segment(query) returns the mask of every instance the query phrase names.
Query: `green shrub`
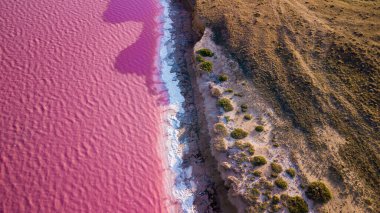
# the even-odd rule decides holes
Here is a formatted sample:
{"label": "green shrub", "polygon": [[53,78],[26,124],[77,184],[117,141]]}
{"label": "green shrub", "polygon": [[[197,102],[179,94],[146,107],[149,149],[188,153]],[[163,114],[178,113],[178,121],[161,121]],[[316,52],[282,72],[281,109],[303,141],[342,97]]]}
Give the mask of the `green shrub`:
{"label": "green shrub", "polygon": [[222,98],[218,100],[218,106],[222,107],[224,110],[224,111],[228,112],[233,110],[234,109],[232,103],[231,105],[231,101],[229,99],[225,98]]}
{"label": "green shrub", "polygon": [[275,184],[278,188],[286,190],[284,189],[287,189],[288,185],[286,181],[281,178],[279,178],[275,180]]}
{"label": "green shrub", "polygon": [[214,126],[214,132],[219,135],[223,136],[227,136],[228,132],[227,133],[227,129],[223,123],[216,123]]}
{"label": "green shrub", "polygon": [[264,127],[262,126],[256,126],[255,129],[257,132],[261,132],[264,131]]}
{"label": "green shrub", "polygon": [[255,170],[252,174],[257,177],[260,177],[262,174],[262,172],[257,170]]}
{"label": "green shrub", "polygon": [[271,175],[272,178],[277,178],[279,174],[274,172],[272,172]]}
{"label": "green shrub", "polygon": [[196,56],[196,61],[199,62],[204,62],[205,61],[203,57],[199,55]]}
{"label": "green shrub", "polygon": [[224,116],[224,117],[226,121],[227,122],[231,121],[231,120],[230,116]]}
{"label": "green shrub", "polygon": [[255,151],[254,147],[251,143],[250,146],[248,148],[248,153],[252,155],[254,155]]}
{"label": "green shrub", "polygon": [[244,195],[246,201],[249,203],[253,204],[257,202],[257,198],[258,199],[260,195],[260,191],[259,190],[255,188],[252,188],[250,189],[246,192],[245,197]]}
{"label": "green shrub", "polygon": [[219,75],[218,80],[221,82],[227,81],[228,80],[228,76],[224,74],[220,74],[222,75]]}
{"label": "green shrub", "polygon": [[278,204],[280,201],[280,197],[278,195],[274,195],[272,198],[272,203],[274,204]]}
{"label": "green shrub", "polygon": [[260,191],[258,189],[254,188],[253,187],[250,191],[251,194],[255,196],[259,196],[260,195]]}
{"label": "green shrub", "polygon": [[305,192],[307,197],[312,200],[319,203],[326,203],[332,199],[332,195],[330,191],[324,183],[319,181],[318,181],[310,183],[307,187],[306,192]]}
{"label": "green shrub", "polygon": [[242,139],[248,136],[248,132],[247,132],[240,128],[237,128],[233,130],[230,135],[231,135],[232,138],[237,139]]}
{"label": "green shrub", "polygon": [[290,168],[286,170],[286,173],[292,178],[294,178],[296,174],[296,173],[295,169],[291,168]]}
{"label": "green shrub", "polygon": [[212,88],[211,89],[211,95],[214,97],[220,97],[221,96],[221,92],[218,88],[214,87]]}
{"label": "green shrub", "polygon": [[280,164],[276,163],[271,163],[271,168],[274,173],[281,173],[283,170]]}
{"label": "green shrub", "polygon": [[230,93],[234,92],[233,91],[233,89],[229,88],[228,87],[225,91],[225,92]]}
{"label": "green shrub", "polygon": [[198,49],[197,53],[202,56],[205,57],[210,57],[214,56],[214,54],[210,49],[204,48],[199,50]]}
{"label": "green shrub", "polygon": [[276,149],[277,148],[280,146],[278,143],[274,143],[273,145]]}
{"label": "green shrub", "polygon": [[245,114],[244,117],[245,120],[252,120],[252,115],[248,114]]}
{"label": "green shrub", "polygon": [[282,208],[281,205],[277,204],[275,204],[271,206],[272,213],[273,212],[279,212],[281,209]]}
{"label": "green shrub", "polygon": [[220,152],[226,152],[228,148],[226,141],[222,138],[216,138],[214,141],[214,146],[215,150],[219,151]]}
{"label": "green shrub", "polygon": [[308,207],[307,203],[300,197],[298,196],[294,196],[296,197],[291,197],[287,199],[287,207],[290,213],[308,213],[309,210]]}
{"label": "green shrub", "polygon": [[255,156],[254,158],[253,156],[252,163],[254,166],[261,166],[266,164],[267,162],[265,158],[266,157],[260,156]]}
{"label": "green shrub", "polygon": [[235,146],[241,150],[247,149],[248,153],[252,155],[254,154],[255,150],[254,151],[254,147],[251,143],[239,141],[236,141],[235,144]]}
{"label": "green shrub", "polygon": [[242,150],[245,148],[245,142],[241,141],[236,141],[234,145],[239,149]]}
{"label": "green shrub", "polygon": [[206,72],[210,73],[212,71],[213,67],[213,66],[212,62],[208,61],[203,61],[202,63],[201,61],[200,68],[200,69]]}
{"label": "green shrub", "polygon": [[246,104],[242,104],[241,107],[241,111],[243,112],[247,112],[248,108],[248,105]]}

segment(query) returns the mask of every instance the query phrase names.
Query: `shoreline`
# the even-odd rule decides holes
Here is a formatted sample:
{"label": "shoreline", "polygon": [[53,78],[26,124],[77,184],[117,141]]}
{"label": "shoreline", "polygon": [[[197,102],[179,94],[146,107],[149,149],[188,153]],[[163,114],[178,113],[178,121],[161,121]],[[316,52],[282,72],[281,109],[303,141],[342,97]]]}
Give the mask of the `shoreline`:
{"label": "shoreline", "polygon": [[[163,16],[161,17],[163,29],[163,33],[160,42],[160,74],[169,95],[168,106],[163,109],[164,113],[164,119],[166,124],[163,128],[164,135],[168,141],[164,144],[165,148],[165,152],[169,156],[164,156],[164,160],[168,163],[170,176],[168,176],[166,181],[172,186],[172,190],[171,194],[177,205],[183,207],[179,209],[184,212],[219,212],[223,209],[232,209],[225,202],[229,203],[227,198],[220,199],[227,194],[224,190],[224,185],[216,168],[216,164],[208,147],[208,136],[202,133],[204,128],[198,117],[198,108],[199,96],[193,88],[194,78],[191,74],[192,70],[192,58],[193,46],[199,38],[194,32],[192,28],[192,14],[182,1],[169,3],[164,0],[159,1],[163,7]],[[167,19],[164,22],[162,17]],[[200,116],[203,116],[202,111]]]}
{"label": "shoreline", "polygon": [[193,196],[194,186],[191,182],[185,182],[185,178],[190,178],[191,172],[191,168],[181,168],[183,161],[183,152],[187,149],[186,144],[180,141],[179,136],[181,133],[181,118],[185,111],[182,105],[185,101],[185,100],[181,93],[181,90],[177,76],[177,73],[172,72],[174,62],[172,56],[175,48],[171,39],[172,35],[172,29],[171,25],[173,22],[169,15],[171,9],[170,4],[167,0],[160,0],[159,3],[161,12],[160,21],[161,32],[159,42],[158,60],[160,77],[164,85],[168,100],[167,99],[168,105],[163,108],[162,120],[164,124],[162,127],[163,139],[162,145],[165,151],[163,154],[162,158],[165,163],[165,168],[167,168],[165,178],[166,181],[165,186],[167,194],[171,196],[170,206],[174,202],[175,207],[169,212],[176,212],[180,211],[187,212],[193,212],[194,206],[193,207],[194,194]]}

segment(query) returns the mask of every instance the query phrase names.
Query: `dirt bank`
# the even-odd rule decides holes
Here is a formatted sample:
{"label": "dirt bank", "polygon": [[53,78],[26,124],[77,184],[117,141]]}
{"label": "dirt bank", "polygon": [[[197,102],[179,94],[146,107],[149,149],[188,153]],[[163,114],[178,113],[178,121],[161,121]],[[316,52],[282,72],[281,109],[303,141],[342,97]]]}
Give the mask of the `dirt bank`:
{"label": "dirt bank", "polygon": [[275,139],[291,151],[292,160],[296,164],[306,181],[321,180],[327,183],[334,193],[334,199],[326,205],[317,207],[329,211],[375,211],[380,207],[373,201],[378,200],[379,171],[380,164],[379,149],[379,96],[374,95],[379,93],[379,40],[375,29],[379,29],[379,2],[356,2],[324,1],[314,0],[305,2],[296,0],[284,1],[271,0],[266,2],[241,0],[233,2],[223,0],[219,1],[210,1],[196,0],[195,5],[193,26],[196,30],[201,31],[199,22],[212,29],[215,34],[214,41],[224,47],[238,63],[247,80],[252,81],[257,90],[273,109],[277,116],[284,118],[286,124],[276,128],[280,135]]}

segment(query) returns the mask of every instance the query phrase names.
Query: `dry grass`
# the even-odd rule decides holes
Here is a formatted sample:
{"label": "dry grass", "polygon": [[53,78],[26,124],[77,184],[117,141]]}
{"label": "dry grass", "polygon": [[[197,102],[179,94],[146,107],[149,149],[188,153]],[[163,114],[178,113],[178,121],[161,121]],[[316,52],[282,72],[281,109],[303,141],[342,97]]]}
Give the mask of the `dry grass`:
{"label": "dry grass", "polygon": [[[215,41],[227,48],[243,68],[247,77],[251,78],[277,110],[277,112],[290,117],[294,125],[305,133],[308,143],[305,152],[318,153],[316,164],[321,164],[321,174],[329,174],[330,180],[342,191],[348,187],[361,194],[345,175],[344,170],[350,170],[360,180],[368,195],[380,200],[377,190],[380,183],[379,131],[380,117],[379,113],[380,59],[380,1],[309,0],[305,1],[295,0],[237,0],[233,1],[223,0],[209,1],[197,0],[195,10],[202,20],[216,33]],[[315,128],[323,128],[330,125],[348,142],[334,151],[327,148],[328,144],[316,136]],[[304,168],[313,168],[317,165],[304,165]],[[369,208],[379,209],[378,203]],[[298,146],[294,146],[296,151]]]}

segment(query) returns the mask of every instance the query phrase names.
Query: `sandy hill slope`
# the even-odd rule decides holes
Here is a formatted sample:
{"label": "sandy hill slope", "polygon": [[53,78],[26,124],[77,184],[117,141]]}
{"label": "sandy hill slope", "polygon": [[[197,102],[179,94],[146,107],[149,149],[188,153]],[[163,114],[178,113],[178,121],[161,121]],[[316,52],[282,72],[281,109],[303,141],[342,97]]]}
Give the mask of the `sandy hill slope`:
{"label": "sandy hill slope", "polygon": [[379,204],[374,201],[379,200],[380,170],[380,137],[379,128],[380,118],[379,114],[380,96],[379,90],[380,82],[380,1],[316,0],[216,0],[211,1],[197,0],[195,6],[195,15],[216,34],[215,41],[226,48],[239,63],[248,79],[252,79],[254,83],[278,112],[291,120],[293,128],[303,131],[306,140],[295,140],[287,144],[293,151],[295,160],[305,176],[314,179],[325,179],[337,192],[334,201],[325,206],[325,210],[343,209],[342,205],[360,206],[369,210],[379,210]]}

